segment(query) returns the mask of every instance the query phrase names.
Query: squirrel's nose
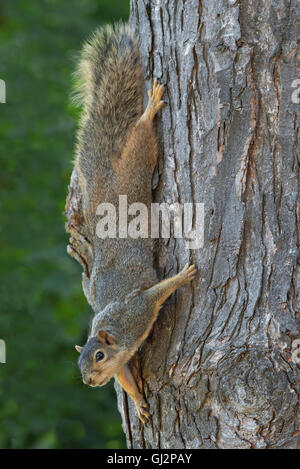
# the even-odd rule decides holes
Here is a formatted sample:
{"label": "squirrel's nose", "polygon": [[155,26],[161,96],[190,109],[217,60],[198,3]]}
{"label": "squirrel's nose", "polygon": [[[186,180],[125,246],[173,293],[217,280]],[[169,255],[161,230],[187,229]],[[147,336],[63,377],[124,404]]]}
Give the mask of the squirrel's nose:
{"label": "squirrel's nose", "polygon": [[93,386],[94,384],[94,382],[92,378],[91,377],[83,379],[83,382],[88,385]]}

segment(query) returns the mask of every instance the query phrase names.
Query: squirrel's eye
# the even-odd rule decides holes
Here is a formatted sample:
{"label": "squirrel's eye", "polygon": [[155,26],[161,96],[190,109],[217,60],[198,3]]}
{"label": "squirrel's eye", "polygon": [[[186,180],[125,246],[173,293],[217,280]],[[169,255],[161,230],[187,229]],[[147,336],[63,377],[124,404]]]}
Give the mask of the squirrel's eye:
{"label": "squirrel's eye", "polygon": [[100,351],[98,351],[95,356],[97,362],[103,359],[104,357],[104,353]]}

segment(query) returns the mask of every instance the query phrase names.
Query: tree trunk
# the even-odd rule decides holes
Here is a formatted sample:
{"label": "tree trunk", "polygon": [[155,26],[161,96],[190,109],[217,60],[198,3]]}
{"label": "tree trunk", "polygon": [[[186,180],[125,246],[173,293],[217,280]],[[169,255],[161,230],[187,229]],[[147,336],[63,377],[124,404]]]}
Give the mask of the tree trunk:
{"label": "tree trunk", "polygon": [[[151,422],[144,427],[138,420],[133,404],[117,386],[118,399],[129,448],[297,448],[300,442],[299,407],[300,380],[297,341],[300,337],[299,196],[299,59],[299,3],[295,0],[142,0],[131,0],[131,20],[140,36],[140,48],[145,81],[145,95],[155,77],[166,86],[165,98],[168,103],[157,121],[160,149],[158,171],[154,180],[154,202],[204,203],[205,215],[204,247],[196,250],[188,250],[184,239],[160,239],[157,243],[155,262],[160,279],[175,274],[188,262],[195,263],[200,273],[198,281],[176,292],[164,306],[149,338],[139,353],[145,395],[150,406]],[[70,223],[80,220],[80,198],[74,173],[67,208]],[[76,235],[72,245],[84,242]]]}

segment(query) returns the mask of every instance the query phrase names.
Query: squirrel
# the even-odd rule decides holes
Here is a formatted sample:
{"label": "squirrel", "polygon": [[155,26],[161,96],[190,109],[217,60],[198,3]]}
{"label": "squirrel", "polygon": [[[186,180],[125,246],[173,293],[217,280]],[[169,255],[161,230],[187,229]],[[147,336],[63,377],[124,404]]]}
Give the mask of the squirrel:
{"label": "squirrel", "polygon": [[195,266],[186,264],[182,271],[173,277],[159,282],[153,266],[153,242],[152,238],[100,238],[96,233],[97,208],[100,203],[107,202],[118,206],[119,195],[127,195],[129,205],[135,202],[146,204],[149,214],[152,198],[152,175],[157,162],[158,144],[152,125],[153,118],[165,103],[161,100],[164,89],[155,79],[152,89],[148,91],[148,105],[143,113],[142,72],[137,39],[127,23],[118,23],[113,26],[108,25],[100,27],[84,45],[76,72],[76,101],[82,108],[77,136],[76,153],[74,164],[79,177],[79,182],[82,195],[82,207],[84,220],[93,249],[93,258],[89,286],[89,296],[95,314],[87,341],[83,347],[76,345],[76,349],[80,354],[78,361],[84,383],[90,386],[103,386],[114,376],[134,402],[140,420],[144,423],[149,419],[148,406],[127,364],[148,336],[164,302],[176,289],[193,280],[196,274]]}

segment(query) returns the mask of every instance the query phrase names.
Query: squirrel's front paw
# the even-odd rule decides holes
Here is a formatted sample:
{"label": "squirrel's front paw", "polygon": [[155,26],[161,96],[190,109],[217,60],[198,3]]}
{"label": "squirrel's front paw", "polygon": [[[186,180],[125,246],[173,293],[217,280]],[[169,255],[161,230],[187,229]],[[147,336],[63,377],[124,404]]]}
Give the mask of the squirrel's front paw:
{"label": "squirrel's front paw", "polygon": [[148,411],[148,405],[144,399],[145,398],[141,398],[140,400],[135,402],[135,406],[138,414],[139,419],[143,422],[143,424],[147,423],[150,417],[150,415]]}
{"label": "squirrel's front paw", "polygon": [[197,269],[196,269],[195,265],[192,265],[186,264],[182,271],[179,274],[182,278],[183,285],[184,284],[193,280],[195,277],[197,273]]}

